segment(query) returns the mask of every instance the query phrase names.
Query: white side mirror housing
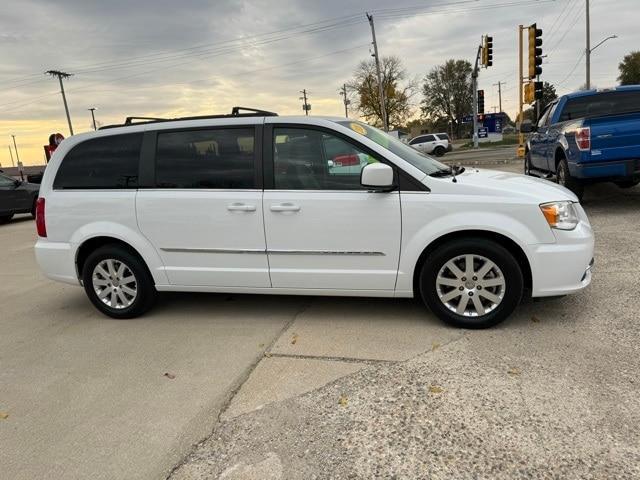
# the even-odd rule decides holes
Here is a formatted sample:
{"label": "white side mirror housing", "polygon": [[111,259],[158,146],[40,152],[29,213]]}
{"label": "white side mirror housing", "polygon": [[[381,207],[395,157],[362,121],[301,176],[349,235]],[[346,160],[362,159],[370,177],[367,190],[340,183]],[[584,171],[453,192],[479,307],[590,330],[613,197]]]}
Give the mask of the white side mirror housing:
{"label": "white side mirror housing", "polygon": [[394,175],[393,168],[383,163],[371,163],[364,167],[361,172],[361,185],[367,187],[378,190],[386,190],[394,188]]}

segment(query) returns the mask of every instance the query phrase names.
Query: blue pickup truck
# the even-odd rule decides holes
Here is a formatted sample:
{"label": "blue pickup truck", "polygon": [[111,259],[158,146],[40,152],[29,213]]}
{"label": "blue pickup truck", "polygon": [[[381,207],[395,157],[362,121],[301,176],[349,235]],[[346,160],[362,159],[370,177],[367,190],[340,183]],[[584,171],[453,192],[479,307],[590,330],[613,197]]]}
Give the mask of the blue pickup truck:
{"label": "blue pickup truck", "polygon": [[571,93],[560,97],[545,107],[535,125],[525,121],[521,126],[521,132],[530,134],[525,147],[525,174],[554,179],[581,197],[586,184],[610,181],[623,188],[632,187],[640,183],[640,85],[618,87],[608,90],[594,90]]}

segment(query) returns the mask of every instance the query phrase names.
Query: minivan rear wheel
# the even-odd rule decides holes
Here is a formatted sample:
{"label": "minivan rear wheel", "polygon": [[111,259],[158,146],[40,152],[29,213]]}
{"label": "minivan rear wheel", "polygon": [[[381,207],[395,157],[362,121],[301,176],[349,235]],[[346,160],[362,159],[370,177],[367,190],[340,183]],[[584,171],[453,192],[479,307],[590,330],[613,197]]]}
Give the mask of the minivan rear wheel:
{"label": "minivan rear wheel", "polygon": [[122,319],[134,318],[148,311],[154,304],[157,294],[153,280],[146,266],[140,258],[125,248],[118,245],[106,245],[97,249],[88,256],[84,264],[82,275],[85,292],[95,307],[103,313],[113,318]]}
{"label": "minivan rear wheel", "polygon": [[445,322],[457,327],[474,329],[487,328],[500,323],[512,313],[522,298],[524,285],[522,272],[518,263],[512,254],[496,242],[483,238],[457,239],[439,247],[431,254],[423,265],[419,281],[419,288],[423,299],[432,312]]}

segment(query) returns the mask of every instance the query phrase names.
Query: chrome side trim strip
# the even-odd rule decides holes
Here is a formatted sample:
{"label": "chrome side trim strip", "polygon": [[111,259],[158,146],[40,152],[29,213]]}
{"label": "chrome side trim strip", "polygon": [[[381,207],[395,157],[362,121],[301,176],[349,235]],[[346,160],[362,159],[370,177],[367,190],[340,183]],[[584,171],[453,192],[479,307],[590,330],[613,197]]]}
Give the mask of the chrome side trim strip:
{"label": "chrome side trim strip", "polygon": [[385,253],[376,251],[349,251],[327,250],[287,250],[269,249],[268,252],[270,254],[274,254],[307,255],[343,255],[366,256],[385,256]]}
{"label": "chrome side trim strip", "polygon": [[160,250],[170,253],[211,253],[234,254],[263,254],[302,255],[336,255],[359,256],[385,256],[385,253],[377,251],[355,251],[321,250],[297,250],[271,249],[267,250],[261,249],[235,249],[213,248],[173,248],[167,247]]}
{"label": "chrome side trim strip", "polygon": [[264,254],[267,252],[263,249],[235,249],[213,248],[161,248],[161,250],[166,252],[173,253],[219,253],[242,254]]}

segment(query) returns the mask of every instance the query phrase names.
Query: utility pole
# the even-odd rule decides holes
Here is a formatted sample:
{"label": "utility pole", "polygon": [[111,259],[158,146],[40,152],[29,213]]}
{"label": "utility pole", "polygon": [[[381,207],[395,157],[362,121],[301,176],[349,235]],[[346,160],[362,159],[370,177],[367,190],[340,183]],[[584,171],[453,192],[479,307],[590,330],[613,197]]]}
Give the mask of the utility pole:
{"label": "utility pole", "polygon": [[15,152],[16,154],[16,158],[20,174],[22,181],[24,181],[24,178],[22,165],[19,159],[19,156],[16,142],[15,137],[15,135],[11,135],[13,140]]}
{"label": "utility pole", "polygon": [[53,77],[57,77],[59,81],[62,96],[69,127],[70,134],[73,135],[73,129],[71,121],[68,107],[65,93],[63,83],[63,78],[65,79],[69,78],[72,74],[67,73],[55,70],[49,70],[44,73]]}
{"label": "utility pole", "polygon": [[343,84],[343,86],[340,92],[340,95],[343,96],[343,100],[345,112],[345,117],[348,118],[348,105],[350,104],[350,100],[348,100],[347,95],[347,89],[346,84]]}
{"label": "utility pole", "polygon": [[96,122],[94,112],[97,109],[94,107],[92,107],[88,109],[91,113],[93,126],[94,130],[97,130]]}
{"label": "utility pole", "polygon": [[502,103],[501,90],[501,86],[505,84],[507,82],[502,82],[500,81],[495,84],[492,85],[494,86],[498,86],[499,104],[499,112],[502,112]]}
{"label": "utility pole", "polygon": [[586,0],[586,46],[585,50],[586,60],[586,81],[585,85],[587,90],[591,89],[590,74],[590,58],[591,54],[590,41],[590,4],[589,0]]}
{"label": "utility pole", "polygon": [[378,86],[380,101],[381,114],[383,123],[384,130],[388,132],[389,129],[386,108],[386,102],[384,94],[384,87],[382,83],[382,78],[379,57],[377,44],[374,24],[373,15],[366,13],[367,18],[369,22],[371,29],[373,42],[374,52],[373,57],[374,55],[375,60],[377,76]]}
{"label": "utility pole", "polygon": [[298,98],[301,100],[303,100],[303,110],[305,111],[305,115],[309,116],[308,115],[308,113],[311,107],[312,106],[308,104],[307,99],[307,93],[306,88],[299,92],[303,94],[303,96]]}
{"label": "utility pole", "polygon": [[12,167],[15,167],[14,159],[13,157],[13,153],[11,149],[11,147],[12,146],[8,145],[9,150],[11,159]]}

